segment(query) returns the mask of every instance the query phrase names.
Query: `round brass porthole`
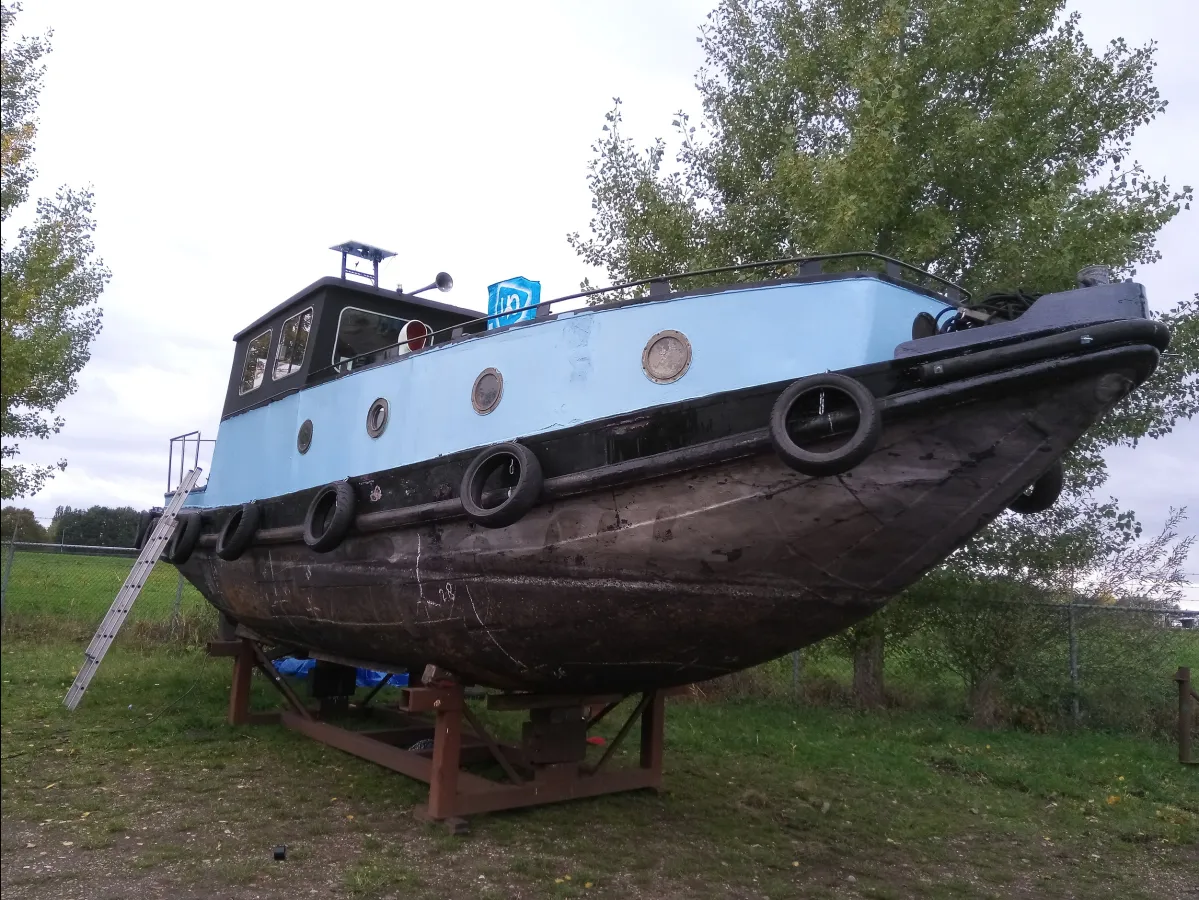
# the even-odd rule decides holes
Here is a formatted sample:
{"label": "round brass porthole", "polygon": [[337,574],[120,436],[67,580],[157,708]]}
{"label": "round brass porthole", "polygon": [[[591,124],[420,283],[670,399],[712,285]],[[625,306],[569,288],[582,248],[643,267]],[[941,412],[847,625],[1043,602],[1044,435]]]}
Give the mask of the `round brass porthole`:
{"label": "round brass porthole", "polygon": [[476,413],[483,415],[487,414],[494,410],[501,400],[503,392],[503,377],[499,370],[490,367],[483,370],[477,377],[474,382],[471,393],[471,400],[472,406]]}
{"label": "round brass porthole", "polygon": [[368,411],[366,423],[367,434],[372,438],[378,438],[384,431],[387,425],[389,416],[389,405],[387,400],[383,398],[377,398],[371,405]]}
{"label": "round brass porthole", "polygon": [[689,368],[692,356],[692,348],[688,339],[683,333],[673,330],[664,330],[651,337],[643,351],[642,363],[644,372],[649,379],[659,384],[673,383],[685,375]]}
{"label": "round brass porthole", "polygon": [[313,425],[311,420],[307,419],[302,424],[299,429],[297,437],[297,448],[300,454],[306,454],[311,445],[313,433]]}

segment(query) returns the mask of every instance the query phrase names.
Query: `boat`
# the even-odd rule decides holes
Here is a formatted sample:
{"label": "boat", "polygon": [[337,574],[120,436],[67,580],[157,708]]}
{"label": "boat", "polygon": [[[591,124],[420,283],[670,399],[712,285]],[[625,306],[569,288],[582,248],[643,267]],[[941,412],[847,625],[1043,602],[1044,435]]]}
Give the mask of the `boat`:
{"label": "boat", "polygon": [[[189,495],[164,556],[219,610],[226,627],[290,652],[399,672],[434,665],[462,683],[515,692],[634,692],[682,685],[733,673],[829,637],[873,614],[1006,510],[1032,515],[1050,508],[1063,488],[1062,456],[1097,420],[1150,376],[1169,340],[1168,329],[1150,317],[1143,286],[1089,266],[1071,291],[973,297],[936,274],[872,253],[804,257],[662,276],[485,314],[419,296],[453,284],[445,274],[418,292],[380,288],[377,261],[387,252],[353,242],[342,246],[342,274],[319,279],[239,330],[207,483]],[[374,261],[374,281],[347,273],[346,253]]]}

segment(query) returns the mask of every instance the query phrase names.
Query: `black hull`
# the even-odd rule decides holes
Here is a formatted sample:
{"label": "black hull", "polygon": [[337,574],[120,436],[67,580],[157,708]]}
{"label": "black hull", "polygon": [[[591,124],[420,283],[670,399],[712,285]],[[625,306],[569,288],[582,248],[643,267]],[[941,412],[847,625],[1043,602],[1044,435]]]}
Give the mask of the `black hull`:
{"label": "black hull", "polygon": [[[778,385],[750,395],[710,399],[702,409],[658,410],[644,421],[688,420],[705,439],[612,463],[612,434],[637,423],[616,423],[545,439],[538,452],[548,463],[545,501],[507,528],[489,530],[467,522],[453,496],[443,496],[454,460],[431,463],[420,479],[410,470],[352,479],[361,498],[380,487],[384,509],[365,507],[349,537],[333,552],[316,554],[303,543],[297,521],[308,495],[266,501],[259,541],[234,562],[217,559],[209,534],[181,570],[220,611],[270,641],[353,660],[413,669],[434,662],[466,681],[503,689],[562,692],[623,691],[688,683],[736,671],[828,637],[869,615],[964,543],[1065,452],[1098,417],[1152,372],[1159,351],[1149,342],[1132,342],[1079,356],[1008,360],[1017,364],[937,385],[908,384],[897,362],[858,375],[882,397],[885,429],[874,454],[846,475],[823,478],[800,476],[775,458],[761,424]],[[576,472],[554,470],[554,441],[607,448],[607,464]],[[206,514],[205,531],[214,530],[224,512]],[[759,427],[738,430],[747,418]]]}

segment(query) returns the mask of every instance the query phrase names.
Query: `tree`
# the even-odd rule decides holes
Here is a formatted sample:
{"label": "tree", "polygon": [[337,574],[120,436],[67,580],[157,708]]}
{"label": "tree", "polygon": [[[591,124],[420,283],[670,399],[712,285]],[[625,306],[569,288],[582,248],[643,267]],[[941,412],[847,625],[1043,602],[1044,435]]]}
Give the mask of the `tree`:
{"label": "tree", "polygon": [[[1154,237],[1194,196],[1189,185],[1176,192],[1128,158],[1131,135],[1167,107],[1153,84],[1154,45],[1133,49],[1117,39],[1098,57],[1084,44],[1076,13],[1059,22],[1062,0],[722,0],[700,32],[706,60],[697,80],[703,112],[698,129],[683,111],[673,120],[680,140],[674,169],[667,169],[664,139],[640,153],[622,133],[619,98],[588,168],[594,214],[588,238],[575,233],[567,238],[586,263],[603,268],[613,281],[634,280],[677,271],[807,254],[870,250],[905,259],[980,293],[1024,287],[1042,292],[1070,288],[1082,266],[1101,261],[1122,275],[1159,258]],[[1157,375],[1072,454],[1071,467],[1075,487],[1095,486],[1104,480],[1103,447],[1163,434],[1199,408],[1199,303],[1183,302],[1163,316],[1190,348],[1167,358]]]}
{"label": "tree", "polygon": [[46,528],[41,525],[32,511],[25,508],[18,508],[10,505],[4,507],[0,513],[0,541],[9,541],[14,539],[14,532],[18,541],[29,542],[44,542],[47,538]]}
{"label": "tree", "polygon": [[1170,346],[1163,354],[1154,375],[1084,435],[1071,451],[1068,461],[1074,490],[1097,488],[1106,478],[1106,466],[1101,454],[1108,447],[1120,445],[1136,447],[1141,439],[1162,437],[1171,431],[1176,421],[1190,419],[1199,412],[1199,292],[1190,300],[1184,300],[1158,317],[1171,331]]}
{"label": "tree", "polygon": [[49,541],[57,543],[110,547],[133,547],[136,540],[139,513],[131,507],[110,508],[96,505],[84,510],[77,510],[67,506],[57,508],[49,529]]}
{"label": "tree", "polygon": [[0,6],[0,102],[0,222],[6,223],[0,242],[0,321],[0,364],[3,368],[0,383],[0,460],[0,495],[5,499],[35,494],[56,469],[65,469],[65,459],[52,467],[16,463],[20,439],[45,439],[61,430],[64,421],[53,412],[77,387],[76,377],[90,358],[90,346],[100,329],[101,311],[96,303],[110,275],[95,254],[91,235],[94,229],[92,192],[61,188],[53,199],[39,199],[31,218],[10,242],[9,218],[25,204],[36,171],[32,164],[38,99],[44,68],[37,63],[50,49],[45,39],[14,40],[13,29],[19,4]]}
{"label": "tree", "polygon": [[[1115,505],[1073,498],[1040,522],[1040,541],[1030,541],[1014,554],[1011,537],[984,532],[953,559],[909,590],[894,606],[893,614],[922,619],[918,634],[898,651],[919,667],[956,673],[966,686],[973,724],[990,728],[1001,721],[1003,700],[1016,683],[1052,684],[1065,669],[1067,653],[1077,666],[1077,646],[1055,653],[1076,629],[1074,605],[1090,606],[1132,601],[1137,605],[1177,610],[1185,578],[1182,570],[1195,538],[1178,538],[1178,528],[1185,511],[1172,510],[1160,534],[1142,541],[1132,514],[1119,512]],[[1102,663],[1109,669],[1116,668],[1140,646],[1154,642],[1154,632],[1163,630],[1157,622],[1150,630],[1136,629]],[[1101,626],[1109,642],[1117,636],[1108,621]],[[1125,678],[1131,682],[1138,673],[1125,671]]]}
{"label": "tree", "polygon": [[[588,171],[594,212],[588,236],[567,236],[576,253],[618,282],[691,269],[809,254],[869,250],[905,259],[980,294],[1022,288],[1044,292],[1071,288],[1081,267],[1101,261],[1122,276],[1157,258],[1155,234],[1194,198],[1189,185],[1176,192],[1129,158],[1131,136],[1166,108],[1153,82],[1154,45],[1132,48],[1119,39],[1098,56],[1083,42],[1077,13],[1061,18],[1065,0],[722,0],[699,34],[706,60],[696,79],[703,111],[696,126],[684,111],[673,120],[679,144],[672,167],[662,138],[641,153],[621,131],[620,99],[609,115]],[[1067,460],[1073,494],[1094,488],[1105,480],[1104,447],[1163,435],[1199,409],[1199,302],[1184,301],[1162,316],[1174,331],[1174,343],[1153,378],[1077,445]],[[886,612],[851,631],[857,677],[879,700]],[[1008,554],[1025,548],[1018,525],[990,532],[986,540],[1014,539]]]}

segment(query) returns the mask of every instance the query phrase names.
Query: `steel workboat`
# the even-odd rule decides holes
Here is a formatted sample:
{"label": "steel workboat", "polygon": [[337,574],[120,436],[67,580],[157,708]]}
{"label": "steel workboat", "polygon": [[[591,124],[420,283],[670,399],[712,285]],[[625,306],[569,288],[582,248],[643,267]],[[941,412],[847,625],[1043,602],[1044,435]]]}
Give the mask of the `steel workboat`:
{"label": "steel workboat", "polygon": [[1085,270],[1075,291],[973,302],[958,287],[894,260],[864,254],[789,260],[660,278],[590,293],[609,302],[568,310],[559,301],[535,304],[502,318],[351,280],[345,273],[310,285],[239,332],[207,484],[191,494],[165,554],[233,626],[280,647],[399,670],[434,663],[463,681],[512,691],[630,691],[677,685],[734,672],[827,637],[873,613],[1008,508],[1031,514],[1051,506],[1061,488],[1061,456],[1094,422],[1151,375],[1170,335],[1149,316],[1142,286]]}

